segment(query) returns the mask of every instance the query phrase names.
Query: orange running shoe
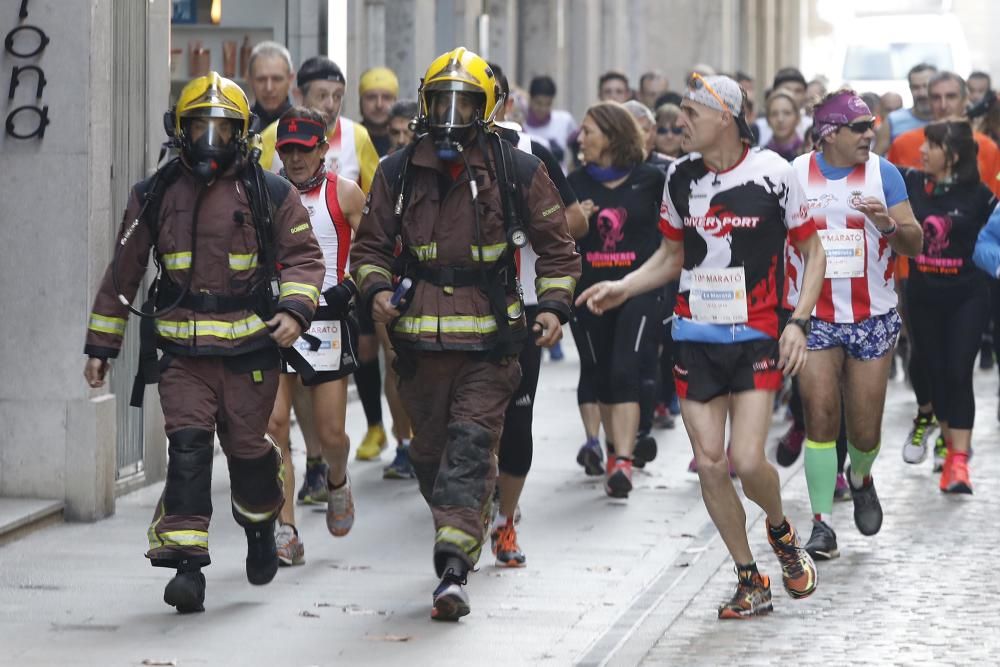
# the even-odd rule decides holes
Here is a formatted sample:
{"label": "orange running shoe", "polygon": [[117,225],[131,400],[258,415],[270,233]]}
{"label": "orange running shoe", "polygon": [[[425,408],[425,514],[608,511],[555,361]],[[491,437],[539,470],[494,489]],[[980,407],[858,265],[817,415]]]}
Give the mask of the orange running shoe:
{"label": "orange running shoe", "polygon": [[736,591],[730,601],[719,607],[718,614],[718,619],[743,619],[768,613],[773,610],[768,576],[758,574],[747,580],[739,579]]}
{"label": "orange running shoe", "polygon": [[815,591],[817,580],[817,571],[812,558],[800,544],[796,531],[788,523],[788,531],[783,537],[776,539],[772,536],[771,531],[765,520],[765,529],[767,533],[769,542],[782,567],[782,577],[785,590],[793,599],[799,599],[807,597]]}
{"label": "orange running shoe", "polygon": [[949,446],[947,450],[942,466],[939,482],[939,490],[942,492],[947,492],[951,479],[951,466],[953,459],[953,453]]}
{"label": "orange running shoe", "polygon": [[513,517],[508,517],[506,524],[494,529],[494,552],[496,556],[496,562],[498,566],[515,567],[525,567],[526,557],[517,544],[517,536]]}
{"label": "orange running shoe", "polygon": [[948,483],[944,491],[948,493],[961,494],[973,494],[972,487],[969,477],[968,464],[968,456],[966,452],[949,452],[950,461],[946,465],[945,469],[948,473]]}

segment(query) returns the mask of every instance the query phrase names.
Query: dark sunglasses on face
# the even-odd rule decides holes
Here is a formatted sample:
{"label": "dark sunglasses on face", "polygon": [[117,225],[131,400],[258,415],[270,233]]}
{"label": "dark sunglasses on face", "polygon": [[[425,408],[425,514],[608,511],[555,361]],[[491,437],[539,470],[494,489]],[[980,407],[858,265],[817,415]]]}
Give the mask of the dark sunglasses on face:
{"label": "dark sunglasses on face", "polygon": [[683,132],[683,128],[678,126],[663,126],[658,126],[656,131],[658,135],[665,135],[669,133],[676,135],[681,135]]}
{"label": "dark sunglasses on face", "polygon": [[858,121],[851,123],[841,125],[841,127],[846,127],[852,132],[859,135],[866,133],[868,131],[873,129],[875,125],[875,120],[870,120],[868,121]]}
{"label": "dark sunglasses on face", "polygon": [[310,148],[300,144],[287,144],[277,149],[277,153],[285,155],[294,153],[301,154],[308,154],[316,150],[320,145]]}

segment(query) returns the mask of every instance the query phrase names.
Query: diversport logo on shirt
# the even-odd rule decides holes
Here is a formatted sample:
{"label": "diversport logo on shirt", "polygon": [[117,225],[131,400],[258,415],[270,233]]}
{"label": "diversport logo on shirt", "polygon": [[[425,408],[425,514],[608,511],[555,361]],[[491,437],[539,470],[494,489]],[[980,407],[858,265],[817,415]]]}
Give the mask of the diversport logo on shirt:
{"label": "diversport logo on shirt", "polygon": [[755,229],[761,220],[760,216],[743,216],[735,215],[722,204],[717,204],[710,207],[705,216],[685,216],[684,221],[684,226],[700,229],[717,237],[722,238],[732,233],[733,229]]}

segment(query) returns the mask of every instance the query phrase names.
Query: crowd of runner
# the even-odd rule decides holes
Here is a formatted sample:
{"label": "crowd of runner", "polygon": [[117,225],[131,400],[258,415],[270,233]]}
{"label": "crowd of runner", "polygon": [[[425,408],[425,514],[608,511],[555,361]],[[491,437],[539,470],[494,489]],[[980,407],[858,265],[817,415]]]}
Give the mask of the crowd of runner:
{"label": "crowd of runner", "polygon": [[[931,454],[940,492],[972,494],[973,369],[994,367],[1000,306],[1000,213],[994,213],[1000,186],[1000,108],[985,72],[962,75],[915,62],[908,76],[913,105],[905,109],[899,95],[841,89],[822,78],[809,80],[795,67],[782,68],[765,86],[741,72],[721,73],[697,64],[679,86],[655,70],[642,75],[635,86],[623,72],[607,71],[595,84],[593,103],[579,119],[559,107],[560,91],[548,75],[517,85],[503,74],[502,63],[489,63],[502,100],[491,119],[506,142],[540,160],[558,193],[582,267],[569,323],[579,356],[577,396],[582,444],[571,457],[615,499],[629,498],[634,468],[683,464],[657,459],[656,431],[684,424],[693,448],[688,470],[699,478],[705,503],[737,568],[737,592],[719,608],[719,618],[741,618],[771,611],[770,580],[749,549],[744,510],[732,479],[766,513],[768,538],[791,598],[810,596],[820,580],[815,563],[840,555],[833,519],[834,501],[853,501],[853,522],[864,536],[879,533],[883,518],[873,465],[885,453],[920,466]],[[351,301],[351,240],[368,222],[366,201],[383,159],[412,145],[419,92],[401,90],[394,72],[380,66],[350,82],[335,63],[319,55],[296,66],[285,47],[268,41],[254,48],[249,75],[264,168],[284,176],[298,189],[326,263],[316,321],[326,321],[342,309],[330,300],[340,285],[344,304]],[[399,394],[390,329],[360,306],[346,320],[345,344],[356,345],[355,363],[318,371],[309,381],[284,368],[267,431],[284,457],[284,505],[274,524],[278,558],[287,567],[305,562],[305,537],[298,534],[294,503],[327,505],[327,528],[334,537],[347,536],[355,520],[348,465],[351,440],[345,430],[349,378],[352,374],[368,426],[353,454],[358,461],[378,461],[393,439],[392,460],[383,468],[386,480],[414,480],[425,448]],[[542,348],[528,343],[519,355],[520,383],[506,409],[497,453],[498,473],[488,534],[497,566],[525,567],[529,561],[517,538],[520,496],[532,464],[532,405],[545,384]],[[772,413],[788,410],[792,423],[777,445],[776,464],[790,467],[802,453],[813,519],[808,540],[787,521],[776,470],[763,454]],[[913,428],[904,442],[882,442],[882,412],[889,379],[902,372],[913,388]],[[531,244],[519,249],[519,276],[528,328],[542,312]],[[293,413],[306,443],[306,465],[298,492],[291,465],[290,424]],[[341,105],[347,86],[358,86],[359,121]],[[434,594],[454,596],[461,576]],[[384,427],[383,394],[393,423]],[[416,255],[437,250],[411,246]],[[564,358],[556,345],[550,360]]]}

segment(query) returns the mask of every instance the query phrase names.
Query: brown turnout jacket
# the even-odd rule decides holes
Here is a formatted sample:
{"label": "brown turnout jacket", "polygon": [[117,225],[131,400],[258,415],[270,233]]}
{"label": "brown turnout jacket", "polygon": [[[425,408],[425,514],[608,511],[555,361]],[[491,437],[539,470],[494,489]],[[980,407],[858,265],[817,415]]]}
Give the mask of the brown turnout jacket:
{"label": "brown turnout jacket", "polygon": [[[165,189],[160,207],[158,237],[155,244],[165,277],[182,288],[190,271],[194,271],[190,293],[242,297],[261,279],[256,234],[243,182],[237,176],[235,166],[205,189],[185,167],[181,167],[177,179]],[[322,253],[312,232],[309,216],[294,188],[288,182],[284,197],[271,201],[275,211],[272,221],[273,252],[280,267],[280,297],[278,309],[290,313],[307,329],[315,310],[325,271]],[[159,347],[172,353],[190,356],[214,355],[229,356],[245,353],[272,344],[268,329],[260,317],[249,308],[233,312],[205,313],[178,307],[155,321]],[[118,356],[129,312],[116,295],[109,264],[92,307],[84,354],[107,358]],[[119,284],[131,303],[146,271],[152,243],[149,225],[142,221],[124,247],[119,262]],[[143,200],[133,187],[117,240],[138,214]],[[196,207],[198,211],[197,238],[192,248],[192,231]]]}
{"label": "brown turnout jacket", "polygon": [[[495,168],[488,168],[482,151],[476,142],[464,152],[477,184],[480,232],[477,239],[471,187],[465,169],[454,180],[448,165],[437,157],[432,142],[425,138],[416,144],[408,173],[409,199],[400,224],[395,215],[395,179],[386,175],[398,173],[407,151],[399,151],[384,159],[376,172],[363,218],[351,249],[352,272],[368,307],[375,292],[392,289],[396,237],[422,265],[429,267],[474,268],[504,260],[508,250],[500,185],[494,180]],[[511,151],[524,204],[522,223],[538,259],[536,263],[538,310],[554,312],[563,323],[568,319],[575,286],[582,268],[569,232],[560,196],[539,159],[512,147]],[[428,350],[490,350],[497,337],[498,326],[487,297],[479,285],[445,286],[417,280],[406,311],[389,327],[395,343],[405,348]],[[507,315],[513,331],[523,330],[525,322],[519,295],[512,289],[506,295]],[[493,165],[493,144],[491,140],[489,159]]]}

